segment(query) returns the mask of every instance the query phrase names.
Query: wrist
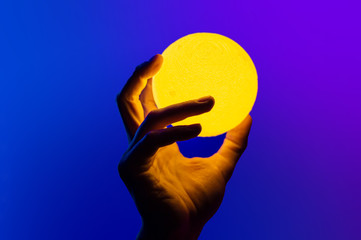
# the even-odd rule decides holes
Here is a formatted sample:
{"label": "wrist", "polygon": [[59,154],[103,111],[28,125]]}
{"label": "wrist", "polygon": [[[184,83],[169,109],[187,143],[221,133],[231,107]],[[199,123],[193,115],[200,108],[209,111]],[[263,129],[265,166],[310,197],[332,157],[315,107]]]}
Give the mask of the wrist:
{"label": "wrist", "polygon": [[143,223],[142,227],[137,236],[137,240],[192,240],[197,240],[201,232],[202,228],[194,229],[187,228],[183,227],[179,228],[171,228],[168,226],[160,226],[156,224],[147,225]]}

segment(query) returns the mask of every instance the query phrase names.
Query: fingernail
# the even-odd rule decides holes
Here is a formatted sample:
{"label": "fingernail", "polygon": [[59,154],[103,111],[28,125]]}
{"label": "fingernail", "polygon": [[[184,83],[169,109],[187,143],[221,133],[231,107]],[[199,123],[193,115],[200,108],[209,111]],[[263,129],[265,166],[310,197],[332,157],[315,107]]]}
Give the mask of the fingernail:
{"label": "fingernail", "polygon": [[208,103],[212,101],[213,101],[213,97],[210,96],[206,96],[206,97],[199,98],[197,101],[197,102],[202,103]]}

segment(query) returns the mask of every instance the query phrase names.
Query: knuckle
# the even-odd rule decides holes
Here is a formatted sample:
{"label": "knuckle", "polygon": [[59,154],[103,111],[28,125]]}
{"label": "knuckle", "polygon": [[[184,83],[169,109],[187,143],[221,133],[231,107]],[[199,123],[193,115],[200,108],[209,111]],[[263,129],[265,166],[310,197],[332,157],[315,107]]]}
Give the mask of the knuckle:
{"label": "knuckle", "polygon": [[126,87],[124,87],[119,94],[118,94],[116,99],[117,99],[118,106],[119,105],[123,104],[125,103],[130,100],[132,100],[128,97],[130,96],[127,96],[127,92],[125,88]]}
{"label": "knuckle", "polygon": [[117,97],[116,95],[116,100],[118,104],[124,100],[124,92],[123,90],[119,93],[118,93]]}
{"label": "knuckle", "polygon": [[150,143],[154,142],[154,141],[156,137],[156,133],[155,131],[151,131],[149,132],[144,135],[144,140],[145,142]]}
{"label": "knuckle", "polygon": [[241,145],[239,147],[237,152],[240,154],[238,155],[242,155],[246,149],[247,147],[247,142],[246,142]]}
{"label": "knuckle", "polygon": [[247,141],[248,140],[245,141],[240,144],[239,143],[238,150],[240,153],[243,153],[247,147],[247,143],[248,145]]}
{"label": "knuckle", "polygon": [[117,167],[119,175],[126,185],[132,177],[134,175],[135,169],[134,167],[138,167],[134,165],[134,152],[130,151],[129,152],[129,148],[123,155],[120,161],[119,162]]}
{"label": "knuckle", "polygon": [[124,87],[121,92],[117,95],[117,103],[120,107],[120,105],[125,105],[133,102],[137,100],[136,98],[129,93],[129,89],[126,89],[126,87]]}
{"label": "knuckle", "polygon": [[138,75],[140,70],[142,66],[142,64],[138,65],[134,68],[134,70],[132,76],[134,76]]}
{"label": "knuckle", "polygon": [[128,160],[127,162],[128,156],[127,150],[123,155],[120,161],[119,162],[117,167],[119,175],[120,175],[122,178],[127,171],[126,171],[127,169],[127,165],[126,167]]}
{"label": "knuckle", "polygon": [[153,110],[149,112],[145,120],[148,121],[152,121],[158,118],[160,113],[159,110]]}
{"label": "knuckle", "polygon": [[144,62],[135,67],[132,77],[139,77],[141,76],[143,72],[144,67],[144,65],[145,67],[147,62]]}
{"label": "knuckle", "polygon": [[246,140],[244,144],[244,149],[243,147],[244,151],[247,147],[248,145],[248,140]]}
{"label": "knuckle", "polygon": [[131,178],[131,171],[128,170],[130,169],[126,166],[126,162],[122,161],[120,161],[118,165],[118,172],[120,177],[127,186],[128,186],[129,179]]}
{"label": "knuckle", "polygon": [[240,142],[236,141],[232,140],[234,139],[229,138],[228,140],[231,144],[230,147],[231,151],[240,155],[244,152],[247,146],[248,142],[248,141],[246,138],[245,140]]}

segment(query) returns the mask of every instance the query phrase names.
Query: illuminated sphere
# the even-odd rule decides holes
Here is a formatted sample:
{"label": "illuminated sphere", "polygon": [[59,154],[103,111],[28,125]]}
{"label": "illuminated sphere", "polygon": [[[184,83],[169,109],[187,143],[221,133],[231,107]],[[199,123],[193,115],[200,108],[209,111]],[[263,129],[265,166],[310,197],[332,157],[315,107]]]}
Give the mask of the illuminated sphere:
{"label": "illuminated sphere", "polygon": [[242,47],[232,40],[222,35],[211,33],[195,33],[183,37],[179,39],[166,48],[162,55],[164,59],[162,68],[153,80],[153,95],[158,108],[162,108],[177,103],[199,98],[209,95],[215,97],[215,104],[213,108],[210,112],[204,114],[191,117],[171,125],[186,125],[196,123],[202,124],[202,130],[199,136],[203,137],[220,135],[235,127],[244,120],[251,110],[254,104],[256,98],[258,86],[256,69],[250,57]]}

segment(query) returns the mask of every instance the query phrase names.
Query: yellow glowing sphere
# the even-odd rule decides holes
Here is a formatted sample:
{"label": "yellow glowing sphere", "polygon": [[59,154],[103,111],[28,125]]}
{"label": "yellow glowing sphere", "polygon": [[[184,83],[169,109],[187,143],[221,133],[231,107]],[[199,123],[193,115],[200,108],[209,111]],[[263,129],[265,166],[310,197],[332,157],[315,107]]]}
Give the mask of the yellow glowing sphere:
{"label": "yellow glowing sphere", "polygon": [[210,95],[215,98],[215,104],[213,108],[210,112],[200,115],[191,117],[173,124],[174,125],[186,125],[196,123],[202,124],[202,131],[199,136],[215,136],[224,133],[233,128],[243,121],[252,109],[256,98],[258,86],[256,69],[250,57],[242,47],[232,40],[222,35],[211,33],[196,33],[185,36],[179,39],[173,43],[162,53],[164,60],[162,68],[153,80],[153,95],[158,108],[162,108],[177,103]]}

